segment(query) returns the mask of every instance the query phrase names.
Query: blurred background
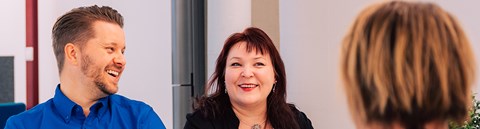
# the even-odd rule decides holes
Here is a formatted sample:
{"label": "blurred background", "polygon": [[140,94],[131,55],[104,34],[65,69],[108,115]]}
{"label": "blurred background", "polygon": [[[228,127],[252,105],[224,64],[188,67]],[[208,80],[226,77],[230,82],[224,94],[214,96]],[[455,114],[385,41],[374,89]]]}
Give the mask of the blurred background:
{"label": "blurred background", "polygon": [[[106,5],[118,10],[124,17],[127,49],[126,54],[127,65],[119,85],[119,93],[130,98],[143,101],[151,105],[169,129],[182,129],[185,121],[185,115],[192,111],[192,97],[203,95],[203,86],[213,71],[216,58],[221,50],[224,40],[231,34],[250,26],[258,27],[266,31],[276,44],[286,65],[288,102],[293,103],[310,118],[315,128],[328,128],[351,129],[355,127],[351,120],[339,78],[339,52],[342,39],[357,14],[368,5],[380,1],[376,0],[212,0],[139,0],[135,1],[119,0],[88,0],[84,1],[62,0],[25,0],[0,1],[0,71],[0,103],[18,102],[26,104],[28,109],[53,97],[55,88],[59,81],[58,71],[51,44],[51,29],[57,18],[73,8],[94,5]],[[471,42],[480,69],[480,16],[478,15],[480,2],[475,0],[428,0],[438,4],[459,19]],[[478,76],[473,93],[479,93],[480,76]]]}

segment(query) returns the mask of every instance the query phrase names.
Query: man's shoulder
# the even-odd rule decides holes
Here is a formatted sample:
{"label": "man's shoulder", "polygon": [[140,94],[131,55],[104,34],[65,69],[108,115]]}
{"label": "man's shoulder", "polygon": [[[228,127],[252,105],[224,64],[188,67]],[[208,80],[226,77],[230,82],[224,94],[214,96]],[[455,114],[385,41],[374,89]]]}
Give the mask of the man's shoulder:
{"label": "man's shoulder", "polygon": [[28,110],[12,116],[7,120],[7,125],[10,124],[20,124],[25,125],[28,123],[36,122],[36,120],[41,120],[42,116],[43,117],[46,110],[50,110],[52,102],[52,99],[49,100],[43,103],[39,104]]}
{"label": "man's shoulder", "polygon": [[36,117],[43,115],[44,111],[52,107],[50,106],[52,103],[52,99],[49,100],[43,103],[37,105],[30,109],[16,115],[12,116],[13,117],[25,118]]}
{"label": "man's shoulder", "polygon": [[116,94],[110,96],[110,100],[111,104],[112,104],[121,108],[141,109],[150,108],[151,110],[151,106],[141,101],[130,99],[124,96]]}
{"label": "man's shoulder", "polygon": [[159,128],[164,126],[161,120],[158,115],[154,112],[153,108],[145,103],[137,100],[133,100],[120,95],[111,95],[109,99],[110,103],[110,108],[114,114],[113,113],[114,116],[118,115],[123,117],[121,118],[126,118],[135,119],[135,121],[141,121],[141,125],[148,127]]}

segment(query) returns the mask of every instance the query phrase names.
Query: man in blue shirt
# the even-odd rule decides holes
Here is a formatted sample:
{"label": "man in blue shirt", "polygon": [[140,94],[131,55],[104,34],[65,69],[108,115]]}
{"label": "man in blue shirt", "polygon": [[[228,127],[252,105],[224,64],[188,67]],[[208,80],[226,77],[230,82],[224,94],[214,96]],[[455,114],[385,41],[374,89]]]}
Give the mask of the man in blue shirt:
{"label": "man in blue shirt", "polygon": [[131,100],[125,97],[115,94],[118,90],[118,82],[125,67],[126,61],[124,57],[125,45],[125,37],[123,29],[123,17],[115,10],[109,7],[100,7],[94,6],[76,8],[65,14],[58,19],[55,24],[52,31],[53,48],[56,57],[60,75],[60,84],[56,87],[55,97],[46,102],[38,105],[27,111],[11,117],[7,121],[5,128],[10,129],[18,128],[21,129],[63,129],[70,128],[85,129],[89,128],[98,129],[163,129],[165,128],[161,120],[149,105],[139,101]]}

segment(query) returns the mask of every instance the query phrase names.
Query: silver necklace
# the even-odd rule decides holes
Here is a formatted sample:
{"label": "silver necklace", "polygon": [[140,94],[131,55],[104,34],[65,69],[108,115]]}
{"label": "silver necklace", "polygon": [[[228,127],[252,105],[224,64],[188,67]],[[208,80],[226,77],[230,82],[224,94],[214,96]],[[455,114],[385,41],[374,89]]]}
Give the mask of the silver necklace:
{"label": "silver necklace", "polygon": [[[262,123],[260,124],[255,124],[251,126],[251,129],[262,129],[262,128],[261,124],[265,124],[266,120]],[[249,125],[241,121],[240,122],[240,123],[245,125],[249,126]]]}
{"label": "silver necklace", "polygon": [[261,125],[257,124],[254,124],[252,127],[252,129],[261,129]]}

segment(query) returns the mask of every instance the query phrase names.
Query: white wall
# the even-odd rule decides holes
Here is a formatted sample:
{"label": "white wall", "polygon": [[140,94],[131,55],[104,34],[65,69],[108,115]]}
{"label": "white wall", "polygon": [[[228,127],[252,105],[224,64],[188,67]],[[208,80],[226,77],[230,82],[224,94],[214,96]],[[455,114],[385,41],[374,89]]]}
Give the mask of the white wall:
{"label": "white wall", "polygon": [[354,17],[361,8],[369,2],[343,0],[339,1],[301,1],[280,0],[280,52],[284,61],[286,66],[287,76],[288,101],[297,105],[312,121],[315,128],[335,128],[344,129],[355,128],[350,119],[344,95],[338,84],[339,47],[340,41]]}
{"label": "white wall", "polygon": [[[288,101],[296,104],[301,110],[305,112],[312,121],[315,128],[329,128],[350,129],[355,128],[351,120],[344,94],[339,82],[339,51],[342,38],[358,13],[365,7],[370,4],[375,2],[375,0],[370,0],[356,1],[350,0],[328,1],[322,1],[304,0],[300,1],[280,0],[280,51],[285,62],[286,66],[288,82]],[[477,62],[480,61],[480,48],[478,35],[480,32],[480,18],[476,12],[480,12],[480,8],[476,7],[480,2],[471,0],[459,2],[448,0],[437,1],[443,7],[458,17],[463,24],[465,29],[471,40],[476,54]],[[477,84],[477,88],[476,93],[480,91]],[[478,81],[480,81],[480,75]]]}
{"label": "white wall", "polygon": [[212,74],[214,72],[216,60],[223,46],[225,40],[232,34],[236,32],[241,32],[247,27],[251,26],[251,0],[212,0],[207,2],[207,66],[207,77],[209,78]]}
{"label": "white wall", "polygon": [[26,104],[26,62],[25,58],[26,38],[26,10],[25,1],[19,0],[21,1],[0,1],[0,15],[3,19],[0,22],[0,56],[14,56],[14,102],[21,102]]}
{"label": "white wall", "polygon": [[56,65],[56,62],[51,45],[51,29],[57,18],[73,8],[81,6],[87,6],[95,4],[100,5],[108,5],[119,11],[124,17],[127,49],[125,54],[127,62],[126,68],[119,85],[119,94],[129,97],[129,98],[143,101],[153,107],[156,112],[162,119],[167,128],[172,128],[173,124],[172,117],[172,98],[171,41],[171,0],[153,1],[74,1],[50,0],[44,1],[38,3],[39,17],[39,56],[40,60],[39,65],[39,95],[39,102],[43,102],[54,96],[55,87],[59,82],[59,78]]}

